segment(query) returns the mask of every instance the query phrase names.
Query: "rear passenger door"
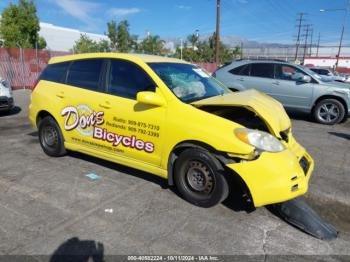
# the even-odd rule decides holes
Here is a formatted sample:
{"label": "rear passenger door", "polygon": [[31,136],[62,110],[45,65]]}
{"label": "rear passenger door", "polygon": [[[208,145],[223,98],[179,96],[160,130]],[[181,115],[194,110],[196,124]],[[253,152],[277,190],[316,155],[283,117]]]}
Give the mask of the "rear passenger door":
{"label": "rear passenger door", "polygon": [[94,130],[95,126],[102,125],[104,121],[103,117],[103,113],[99,107],[99,102],[103,96],[103,91],[104,73],[107,60],[101,59],[84,59],[80,60],[77,60],[70,63],[65,79],[65,86],[58,92],[57,97],[60,102],[61,127],[64,134],[65,140],[68,143],[86,147],[92,150],[101,149],[99,142],[94,139]]}
{"label": "rear passenger door", "polygon": [[245,79],[244,84],[247,88],[253,88],[269,95],[273,96],[273,89],[272,87],[275,81],[274,78],[274,64],[272,63],[268,63],[260,62],[258,63],[254,63],[250,64],[250,76]]}

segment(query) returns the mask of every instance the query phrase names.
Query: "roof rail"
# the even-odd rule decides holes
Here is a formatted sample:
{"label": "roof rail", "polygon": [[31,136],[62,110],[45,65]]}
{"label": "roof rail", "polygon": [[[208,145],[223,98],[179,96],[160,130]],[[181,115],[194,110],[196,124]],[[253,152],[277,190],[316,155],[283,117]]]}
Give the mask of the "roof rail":
{"label": "roof rail", "polygon": [[271,61],[284,62],[288,62],[288,61],[280,59],[276,59],[266,58],[260,57],[258,58],[246,58],[234,60],[235,61]]}

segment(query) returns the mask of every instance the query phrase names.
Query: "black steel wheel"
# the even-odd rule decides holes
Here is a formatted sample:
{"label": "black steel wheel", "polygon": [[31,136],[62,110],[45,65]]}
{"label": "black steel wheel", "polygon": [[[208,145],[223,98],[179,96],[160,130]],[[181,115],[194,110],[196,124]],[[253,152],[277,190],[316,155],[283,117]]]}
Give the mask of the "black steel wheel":
{"label": "black steel wheel", "polygon": [[40,121],[38,129],[39,129],[39,138],[40,144],[43,150],[47,155],[57,157],[62,156],[66,154],[66,151],[64,147],[64,140],[60,129],[57,123],[52,117],[48,116],[46,117]]}
{"label": "black steel wheel", "polygon": [[226,179],[223,175],[223,168],[219,161],[215,158],[207,150],[196,148],[190,148],[182,152],[175,163],[175,167],[174,178],[177,189],[184,199],[195,205],[203,207],[211,207],[220,203],[228,197],[229,189]]}

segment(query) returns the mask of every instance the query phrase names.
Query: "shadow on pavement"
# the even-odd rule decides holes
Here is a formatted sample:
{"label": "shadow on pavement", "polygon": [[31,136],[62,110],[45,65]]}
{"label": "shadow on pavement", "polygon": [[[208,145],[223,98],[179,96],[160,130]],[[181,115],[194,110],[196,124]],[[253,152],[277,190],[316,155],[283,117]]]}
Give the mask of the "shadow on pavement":
{"label": "shadow on pavement", "polygon": [[18,106],[16,106],[9,111],[0,112],[0,117],[11,116],[11,115],[15,115],[21,112],[23,110]]}
{"label": "shadow on pavement", "polygon": [[110,169],[115,170],[122,173],[126,173],[127,175],[131,175],[135,177],[140,178],[147,181],[152,182],[159,185],[160,187],[164,189],[168,189],[169,187],[166,180],[152,174],[139,170],[125,166],[112,162],[111,162],[91,156],[83,154],[82,153],[69,151],[69,156],[97,164]]}
{"label": "shadow on pavement", "polygon": [[[77,152],[69,152],[69,156],[94,163],[108,168],[123,173],[154,183],[158,185],[163,189],[169,189],[175,194],[182,199],[183,199],[174,186],[168,186],[167,180],[146,172],[104,160],[87,155],[82,154]],[[255,210],[245,199],[243,196],[244,194],[240,188],[239,184],[232,177],[228,182],[231,187],[229,196],[222,204],[236,212],[241,211],[245,211],[249,213]]]}
{"label": "shadow on pavement", "polygon": [[75,237],[66,241],[59,246],[54,252],[51,257],[49,261],[52,262],[59,262],[63,261],[70,262],[86,262],[90,261],[95,262],[104,262],[104,247],[102,243],[91,240],[80,240],[79,238]]}
{"label": "shadow on pavement", "polygon": [[293,111],[287,111],[289,117],[294,120],[301,120],[310,122],[315,123],[315,122],[311,115],[306,113]]}
{"label": "shadow on pavement", "polygon": [[335,136],[348,140],[350,140],[350,134],[335,132],[328,132],[329,134]]}

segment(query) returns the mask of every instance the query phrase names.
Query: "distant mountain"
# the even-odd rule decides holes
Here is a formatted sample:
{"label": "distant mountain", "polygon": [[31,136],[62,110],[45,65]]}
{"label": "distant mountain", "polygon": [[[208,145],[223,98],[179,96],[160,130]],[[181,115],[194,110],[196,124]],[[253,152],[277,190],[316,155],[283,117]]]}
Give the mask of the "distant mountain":
{"label": "distant mountain", "polygon": [[[246,48],[268,48],[266,47],[274,48],[288,47],[292,47],[295,45],[291,44],[270,43],[263,43],[255,41],[251,41],[247,39],[237,36],[221,36],[221,40],[223,43],[229,47],[233,47],[240,46],[242,42],[245,49]],[[173,38],[169,37],[171,38],[164,38],[164,40],[172,46],[175,46],[180,45],[181,41],[180,38]],[[199,37],[200,41],[208,40],[210,36],[211,35],[204,35]],[[188,41],[186,40],[188,39],[183,39],[184,42]]]}

